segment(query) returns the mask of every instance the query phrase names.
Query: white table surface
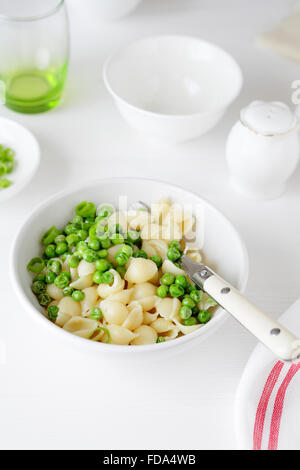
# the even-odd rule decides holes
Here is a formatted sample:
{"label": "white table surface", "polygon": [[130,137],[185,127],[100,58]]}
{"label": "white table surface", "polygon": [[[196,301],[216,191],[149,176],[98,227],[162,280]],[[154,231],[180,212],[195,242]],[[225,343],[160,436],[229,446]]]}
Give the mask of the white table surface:
{"label": "white table surface", "polygon": [[[284,0],[226,0],[145,0],[131,16],[114,23],[102,22],[88,8],[89,0],[69,0],[72,41],[71,65],[64,101],[57,109],[41,115],[22,115],[0,107],[0,113],[25,125],[38,137],[42,152],[41,166],[32,184],[18,196],[0,207],[1,226],[0,263],[1,324],[0,333],[1,356],[0,373],[0,448],[194,449],[228,449],[236,446],[233,423],[233,410],[236,389],[245,364],[256,342],[241,326],[230,319],[210,338],[184,354],[161,362],[136,366],[112,363],[99,357],[84,356],[61,342],[57,342],[27,316],[15,296],[8,277],[9,249],[16,230],[31,209],[44,198],[77,182],[112,175],[145,176],[173,182],[195,191],[212,202],[232,220],[244,239],[249,252],[251,269],[247,293],[252,300],[277,318],[300,294],[300,221],[299,212],[300,190],[300,168],[294,176],[284,197],[271,202],[254,202],[242,199],[229,188],[224,155],[225,138],[237,118],[239,109],[253,99],[274,99],[290,103],[292,81],[299,78],[299,66],[254,45],[254,38],[283,16],[295,2]],[[200,139],[175,148],[163,148],[146,142],[123,122],[106,91],[101,78],[101,68],[105,57],[121,45],[140,37],[163,33],[182,33],[202,37],[222,46],[234,55],[241,65],[245,79],[243,91],[222,122],[210,133]]]}

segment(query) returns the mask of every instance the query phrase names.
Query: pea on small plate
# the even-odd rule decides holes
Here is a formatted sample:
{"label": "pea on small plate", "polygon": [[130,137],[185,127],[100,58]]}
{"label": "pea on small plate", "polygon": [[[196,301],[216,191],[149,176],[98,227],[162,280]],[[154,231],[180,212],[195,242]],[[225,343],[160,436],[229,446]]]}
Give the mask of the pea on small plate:
{"label": "pea on small plate", "polygon": [[28,185],[34,176],[38,168],[40,161],[40,148],[36,139],[30,131],[21,125],[12,120],[1,117],[0,120],[0,145],[2,149],[9,149],[13,154],[13,167],[9,173],[2,178],[4,183],[0,189],[0,204],[5,201],[13,197]]}

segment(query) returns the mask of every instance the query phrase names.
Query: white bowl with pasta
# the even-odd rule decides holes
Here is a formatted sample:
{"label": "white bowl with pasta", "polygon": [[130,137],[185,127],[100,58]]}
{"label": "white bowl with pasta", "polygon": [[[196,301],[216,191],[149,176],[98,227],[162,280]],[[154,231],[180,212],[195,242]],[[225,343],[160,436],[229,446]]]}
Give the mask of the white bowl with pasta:
{"label": "white bowl with pasta", "polygon": [[[160,252],[164,261],[161,269],[156,269],[153,261],[132,257],[126,266],[126,273],[123,280],[113,268],[114,277],[113,284],[84,284],[93,274],[92,264],[81,261],[71,285],[75,288],[82,288],[86,291],[85,301],[75,303],[71,297],[56,297],[56,291],[53,284],[49,291],[54,304],[59,306],[62,313],[57,324],[50,320],[32,291],[32,277],[27,269],[28,261],[36,256],[41,249],[40,239],[51,224],[63,228],[73,216],[74,207],[81,201],[93,201],[97,204],[110,204],[117,208],[121,205],[130,207],[137,201],[142,201],[149,205],[159,200],[164,201],[170,196],[173,205],[167,208],[174,215],[176,206],[184,206],[192,216],[192,220],[196,221],[195,246],[191,246],[194,255],[200,252],[207,264],[241,291],[245,290],[248,274],[248,256],[244,245],[237,231],[223,214],[202,198],[177,186],[154,180],[124,177],[98,180],[75,189],[62,192],[52,197],[35,208],[20,229],[13,244],[11,259],[11,272],[12,282],[19,299],[31,318],[63,341],[69,341],[80,350],[96,354],[106,354],[121,357],[159,357],[163,354],[174,354],[192,346],[205,338],[219,327],[227,315],[223,309],[217,308],[207,323],[198,325],[194,328],[183,326],[178,315],[180,301],[176,298],[161,299],[155,293],[160,281],[159,271],[167,272],[178,269],[164,255],[164,240],[158,243],[149,236],[150,225],[144,225],[141,231],[143,240],[143,247],[150,256]],[[98,330],[86,313],[92,305],[100,305],[104,316],[102,327]],[[89,327],[100,333],[100,339],[86,334],[84,329]],[[112,337],[109,345],[101,336],[107,327]],[[127,330],[128,340],[119,340],[119,335]],[[116,252],[116,245],[108,250],[112,260]],[[157,226],[152,222],[151,226],[153,238],[160,238],[154,234]],[[190,218],[186,218],[182,227],[188,227]],[[140,308],[142,311],[142,320],[137,320]],[[161,333],[162,342],[155,342]],[[139,219],[147,217],[142,213]],[[136,228],[142,222],[135,222]],[[177,316],[173,318],[175,308]],[[169,323],[169,330],[164,326]]]}

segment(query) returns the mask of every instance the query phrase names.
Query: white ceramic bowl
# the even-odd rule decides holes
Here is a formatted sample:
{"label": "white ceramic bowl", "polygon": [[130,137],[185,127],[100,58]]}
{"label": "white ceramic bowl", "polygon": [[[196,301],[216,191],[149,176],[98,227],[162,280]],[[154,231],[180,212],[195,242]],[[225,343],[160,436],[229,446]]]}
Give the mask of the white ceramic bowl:
{"label": "white ceramic bowl", "polygon": [[203,249],[207,263],[226,279],[239,289],[244,290],[248,274],[248,260],[246,250],[242,241],[236,230],[224,215],[207,202],[198,196],[179,187],[153,180],[134,178],[112,178],[96,181],[79,188],[61,193],[49,199],[33,211],[19,231],[13,245],[11,263],[12,282],[23,307],[35,321],[61,339],[73,343],[73,347],[96,354],[117,355],[118,359],[123,357],[146,358],[158,358],[164,353],[173,354],[187,348],[206,337],[217,328],[226,317],[224,310],[219,308],[209,322],[198,330],[190,334],[164,343],[141,346],[121,346],[94,342],[77,336],[65,331],[48,320],[42,313],[43,309],[39,305],[31,290],[31,277],[26,268],[28,261],[40,253],[40,239],[44,232],[53,224],[59,227],[64,225],[71,218],[76,204],[83,200],[88,200],[98,203],[104,202],[118,205],[118,199],[120,195],[127,195],[129,205],[138,200],[142,200],[147,203],[155,202],[162,197],[170,196],[174,202],[190,204],[195,208],[195,213],[201,213],[201,228],[204,242]]}
{"label": "white ceramic bowl", "polygon": [[112,96],[122,116],[132,127],[151,138],[163,140],[173,143],[178,143],[198,137],[213,128],[239,93],[242,85],[242,74],[239,66],[229,54],[220,48],[203,40],[186,36],[160,36],[143,39],[123,48],[107,60],[104,66],[103,74],[105,85]]}
{"label": "white ceramic bowl", "polygon": [[109,20],[114,20],[119,19],[129,14],[137,7],[141,0],[88,0],[90,1],[85,3],[90,3],[96,15],[98,12],[101,18]]}
{"label": "white ceramic bowl", "polygon": [[29,130],[12,120],[0,117],[0,144],[10,147],[14,150],[16,154],[15,158],[16,162],[16,166],[12,173],[6,177],[14,183],[11,186],[5,189],[0,189],[0,203],[6,201],[16,195],[29,184],[37,170],[40,162],[40,150],[39,145],[36,139]]}

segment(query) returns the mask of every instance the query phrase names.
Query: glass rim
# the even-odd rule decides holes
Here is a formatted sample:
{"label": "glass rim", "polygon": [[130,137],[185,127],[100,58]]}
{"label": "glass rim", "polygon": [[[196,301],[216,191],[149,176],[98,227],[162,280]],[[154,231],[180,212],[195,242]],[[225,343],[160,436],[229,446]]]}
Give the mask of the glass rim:
{"label": "glass rim", "polygon": [[65,0],[57,0],[57,2],[55,6],[49,10],[48,9],[45,13],[41,13],[37,15],[25,16],[20,16],[1,14],[0,12],[0,20],[2,20],[10,22],[29,22],[38,20],[46,18],[51,16],[57,12],[60,8],[64,4]]}

